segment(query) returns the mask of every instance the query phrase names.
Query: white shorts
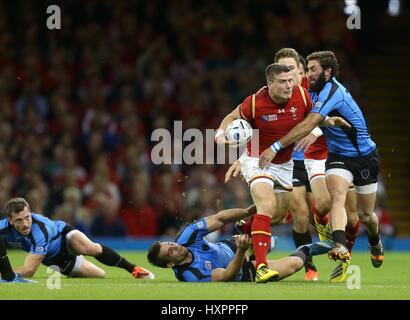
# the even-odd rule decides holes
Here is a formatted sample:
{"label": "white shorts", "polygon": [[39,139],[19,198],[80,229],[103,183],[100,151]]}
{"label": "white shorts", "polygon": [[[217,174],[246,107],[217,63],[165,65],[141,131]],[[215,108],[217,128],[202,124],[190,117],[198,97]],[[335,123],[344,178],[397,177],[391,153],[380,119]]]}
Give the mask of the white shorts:
{"label": "white shorts", "polygon": [[242,175],[251,188],[257,182],[266,182],[272,185],[276,192],[288,192],[292,191],[293,162],[293,160],[280,164],[276,164],[272,163],[267,167],[263,168],[263,169],[259,167],[259,157],[250,157],[245,152],[239,159],[241,166],[241,171]]}
{"label": "white shorts", "polygon": [[[84,259],[83,255],[76,255],[74,267],[73,268],[70,273],[70,276],[78,274],[82,265],[84,261]],[[79,230],[73,230],[68,233],[67,233],[65,237],[66,239],[66,248],[68,253],[72,255],[75,255],[75,254],[71,249],[69,242],[72,236],[77,233],[81,233],[80,232]]]}
{"label": "white shorts", "polygon": [[76,255],[76,260],[73,268],[71,272],[70,271],[70,276],[74,276],[80,273],[80,271],[81,267],[85,260],[83,256],[84,255],[78,255],[77,257]]}
{"label": "white shorts", "polygon": [[325,174],[326,166],[325,168],[326,159],[320,160],[309,159],[305,159],[304,162],[305,166],[308,176],[309,181],[311,181],[317,178],[321,177],[325,178]]}

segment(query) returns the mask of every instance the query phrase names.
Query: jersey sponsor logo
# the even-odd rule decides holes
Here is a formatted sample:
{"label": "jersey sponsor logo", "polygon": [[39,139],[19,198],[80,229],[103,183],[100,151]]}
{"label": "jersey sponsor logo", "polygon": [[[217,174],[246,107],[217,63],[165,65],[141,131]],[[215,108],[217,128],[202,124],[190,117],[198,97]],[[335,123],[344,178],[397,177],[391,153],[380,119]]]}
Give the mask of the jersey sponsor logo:
{"label": "jersey sponsor logo", "polygon": [[360,172],[362,178],[366,180],[367,179],[368,179],[370,175],[370,171],[369,169],[365,169]]}
{"label": "jersey sponsor logo", "polygon": [[330,162],[329,165],[339,164],[344,165],[344,163],[342,162]]}
{"label": "jersey sponsor logo", "polygon": [[211,261],[205,261],[205,268],[208,270],[212,270],[212,266]]}
{"label": "jersey sponsor logo", "polygon": [[196,224],[198,228],[203,228],[204,226],[203,222],[201,221]]}
{"label": "jersey sponsor logo", "polygon": [[278,118],[276,114],[272,114],[274,115],[265,115],[261,116],[261,119],[266,122],[269,122],[278,120]]}
{"label": "jersey sponsor logo", "polygon": [[281,113],[285,113],[285,109],[279,109],[278,111],[279,115]]}
{"label": "jersey sponsor logo", "polygon": [[258,246],[262,247],[260,246],[263,246],[267,247],[267,242],[259,242],[258,245]]}
{"label": "jersey sponsor logo", "polygon": [[43,247],[36,247],[35,250],[37,252],[44,252],[45,250],[45,248]]}

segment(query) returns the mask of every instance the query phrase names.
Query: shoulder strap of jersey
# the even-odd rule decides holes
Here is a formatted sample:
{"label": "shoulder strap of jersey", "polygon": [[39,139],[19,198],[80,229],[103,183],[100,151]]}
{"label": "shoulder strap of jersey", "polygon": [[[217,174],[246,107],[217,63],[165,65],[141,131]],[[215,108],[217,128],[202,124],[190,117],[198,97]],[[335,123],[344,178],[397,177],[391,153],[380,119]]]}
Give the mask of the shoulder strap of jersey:
{"label": "shoulder strap of jersey", "polygon": [[256,96],[254,93],[252,96],[252,119],[256,118],[255,117],[256,101]]}
{"label": "shoulder strap of jersey", "polygon": [[300,91],[305,107],[306,109],[307,107],[307,102],[305,92],[303,88],[299,85],[298,86]]}

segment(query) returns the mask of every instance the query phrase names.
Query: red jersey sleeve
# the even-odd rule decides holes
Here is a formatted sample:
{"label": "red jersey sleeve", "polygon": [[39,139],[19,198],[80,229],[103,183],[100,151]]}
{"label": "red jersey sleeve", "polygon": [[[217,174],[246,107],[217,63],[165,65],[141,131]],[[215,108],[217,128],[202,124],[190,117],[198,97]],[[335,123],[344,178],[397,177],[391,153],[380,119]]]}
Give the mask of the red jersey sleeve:
{"label": "red jersey sleeve", "polygon": [[306,76],[302,78],[301,85],[303,87],[306,89],[308,89],[310,81],[309,80]]}
{"label": "red jersey sleeve", "polygon": [[253,118],[254,120],[254,108],[255,108],[252,104],[252,97],[254,96],[248,96],[240,105],[239,111],[242,118],[248,121],[251,121]]}
{"label": "red jersey sleeve", "polygon": [[309,113],[310,113],[313,107],[313,103],[311,99],[310,95],[306,89],[304,88],[303,87],[304,92],[305,92],[307,104],[306,111],[307,111],[306,116],[308,112]]}
{"label": "red jersey sleeve", "polygon": [[305,113],[304,111],[305,118],[309,112],[310,113],[311,110],[313,105],[312,101],[308,92],[304,87],[300,86],[298,86],[301,97],[305,106]]}

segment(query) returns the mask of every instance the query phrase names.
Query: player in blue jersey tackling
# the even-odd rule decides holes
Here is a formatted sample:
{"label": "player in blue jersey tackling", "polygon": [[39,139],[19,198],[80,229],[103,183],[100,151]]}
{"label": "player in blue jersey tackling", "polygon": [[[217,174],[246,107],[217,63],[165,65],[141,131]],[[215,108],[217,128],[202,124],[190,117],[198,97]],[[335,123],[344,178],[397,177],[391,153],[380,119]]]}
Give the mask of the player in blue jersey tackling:
{"label": "player in blue jersey tackling", "polygon": [[[178,281],[191,282],[236,281],[255,281],[255,261],[250,260],[246,253],[251,243],[248,235],[244,234],[225,240],[216,243],[212,243],[203,238],[209,234],[221,228],[226,224],[237,221],[256,212],[255,205],[245,209],[232,209],[224,210],[195,222],[189,225],[180,233],[175,242],[164,242],[158,241],[153,244],[149,250],[148,255],[149,262],[157,267],[172,268]],[[278,260],[268,260],[269,267],[276,275],[269,281],[276,281],[287,277],[302,269],[311,256],[326,253],[333,246],[325,241],[312,244],[304,245],[298,248],[291,256]]]}
{"label": "player in blue jersey tackling", "polygon": [[84,258],[83,255],[92,256],[96,258],[99,262],[108,266],[115,266],[123,269],[127,271],[135,278],[140,278],[151,279],[155,277],[150,271],[129,262],[111,249],[100,244],[93,242],[82,233],[63,221],[53,221],[39,214],[31,213],[29,205],[25,199],[21,198],[13,198],[6,203],[5,207],[5,211],[7,218],[0,220],[0,236],[8,246],[22,249],[28,253],[23,266],[14,271],[24,277],[32,277],[37,270],[40,264],[48,266],[54,265],[58,266],[61,273],[68,276],[74,277],[101,278],[105,277],[105,271]]}
{"label": "player in blue jersey tackling", "polygon": [[[346,238],[345,229],[347,217],[344,206],[350,183],[354,184],[357,196],[357,207],[360,220],[364,225],[367,231],[371,255],[371,261],[374,267],[380,267],[384,259],[384,253],[380,237],[377,217],[374,211],[377,187],[377,178],[379,170],[379,159],[376,147],[369,134],[364,117],[358,105],[344,86],[335,79],[338,73],[338,64],[334,53],[330,51],[321,51],[310,54],[307,58],[310,83],[309,89],[314,106],[306,119],[295,127],[286,135],[277,141],[260,155],[260,166],[263,167],[272,160],[280,149],[300,140],[308,135],[311,130],[329,116],[337,116],[342,118],[349,124],[344,127],[324,127],[323,131],[327,138],[329,153],[326,165],[326,182],[331,198],[331,208],[330,213],[333,239],[336,245],[329,252],[329,258],[342,261],[343,267],[339,272],[346,272],[350,258],[350,254],[346,247]],[[312,141],[305,140],[299,147],[307,147]]]}

